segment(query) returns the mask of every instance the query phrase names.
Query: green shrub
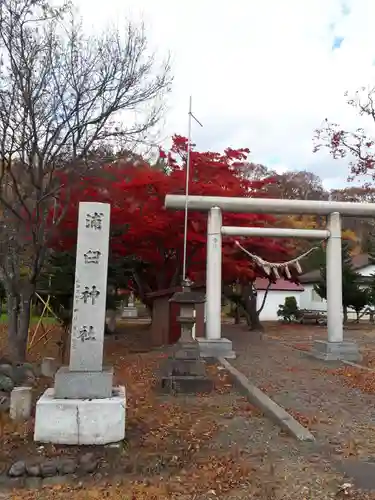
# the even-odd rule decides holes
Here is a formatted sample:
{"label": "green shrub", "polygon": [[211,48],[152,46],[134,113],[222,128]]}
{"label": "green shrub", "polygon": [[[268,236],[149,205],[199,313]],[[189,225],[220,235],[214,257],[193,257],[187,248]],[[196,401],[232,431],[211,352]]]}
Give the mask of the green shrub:
{"label": "green shrub", "polygon": [[282,317],[284,321],[288,322],[297,321],[300,316],[300,312],[297,303],[296,298],[293,296],[289,296],[291,297],[286,297],[283,305],[279,305],[279,310],[278,308],[277,315],[278,317]]}

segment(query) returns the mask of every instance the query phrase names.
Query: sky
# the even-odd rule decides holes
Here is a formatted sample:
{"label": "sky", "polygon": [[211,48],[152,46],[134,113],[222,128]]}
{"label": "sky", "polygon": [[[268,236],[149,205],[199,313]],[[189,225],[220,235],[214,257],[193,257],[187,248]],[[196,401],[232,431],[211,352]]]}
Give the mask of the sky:
{"label": "sky", "polygon": [[101,29],[112,23],[121,28],[129,18],[135,22],[144,21],[147,31],[151,50],[155,50],[160,59],[170,52],[174,77],[173,89],[168,98],[168,110],[163,123],[161,137],[163,144],[167,146],[172,133],[187,135],[189,95],[193,101],[193,112],[204,126],[193,125],[192,138],[200,150],[220,151],[227,147],[250,147],[250,161],[264,164],[281,172],[288,170],[308,170],[320,175],[326,188],[343,187],[349,172],[347,161],[331,159],[328,153],[313,153],[313,133],[327,117],[349,131],[363,125],[371,131],[371,124],[360,117],[346,104],[345,91],[352,93],[360,87],[372,88],[375,83],[375,31],[372,26],[375,15],[375,0],[157,0],[75,0],[86,29]]}

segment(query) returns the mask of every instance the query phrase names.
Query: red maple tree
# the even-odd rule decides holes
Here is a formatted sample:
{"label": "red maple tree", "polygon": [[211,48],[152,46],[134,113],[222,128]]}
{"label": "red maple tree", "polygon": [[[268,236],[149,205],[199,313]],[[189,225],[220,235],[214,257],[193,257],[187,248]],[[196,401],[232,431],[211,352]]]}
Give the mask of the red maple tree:
{"label": "red maple tree", "polygon": [[[164,203],[166,194],[185,194],[185,171],[187,152],[187,138],[174,135],[171,149],[167,154],[162,151],[155,165],[144,162],[129,162],[120,160],[114,164],[104,166],[96,173],[81,179],[69,194],[69,207],[59,228],[58,243],[65,250],[74,246],[76,237],[78,201],[99,201],[111,203],[111,245],[112,257],[133,259],[133,274],[136,292],[143,299],[151,292],[164,289],[180,284],[182,269],[184,222],[184,211],[165,210]],[[246,161],[249,149],[234,150],[229,148],[222,153],[196,151],[193,146],[190,158],[190,195],[244,197],[263,197],[263,190],[274,179],[250,180],[246,173],[251,166]],[[207,213],[189,211],[188,226],[188,275],[196,282],[204,282],[206,263],[206,245]],[[226,285],[238,281],[247,283],[264,272],[255,267],[248,257],[235,246],[233,238],[226,237],[223,241],[223,280]],[[265,238],[241,238],[241,244],[257,255],[274,261],[285,260],[288,250],[287,242]],[[224,224],[232,226],[265,226],[274,224],[274,218],[268,215],[223,213]]]}

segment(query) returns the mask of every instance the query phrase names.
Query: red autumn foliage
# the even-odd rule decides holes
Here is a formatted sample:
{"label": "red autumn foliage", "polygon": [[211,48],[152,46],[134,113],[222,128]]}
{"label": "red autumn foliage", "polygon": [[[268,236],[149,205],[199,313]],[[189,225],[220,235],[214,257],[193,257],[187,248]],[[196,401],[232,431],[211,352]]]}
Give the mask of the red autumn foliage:
{"label": "red autumn foliage", "polygon": [[[134,256],[147,265],[136,276],[139,294],[164,289],[179,283],[181,277],[184,225],[184,212],[164,209],[165,194],[184,194],[187,138],[174,136],[171,151],[160,155],[155,166],[147,163],[119,161],[114,164],[104,166],[96,173],[81,179],[69,194],[69,208],[58,230],[57,245],[66,250],[74,247],[76,239],[77,211],[79,201],[99,201],[111,203],[111,248],[113,256],[128,257]],[[191,153],[190,195],[242,197],[258,197],[263,195],[262,191],[273,179],[249,180],[245,177],[243,166],[249,153],[247,149],[234,150],[229,148],[222,153],[210,152],[199,152],[193,149]],[[188,227],[188,275],[195,281],[203,280],[206,266],[206,239],[207,213],[189,212]],[[226,283],[232,283],[237,279],[247,282],[263,272],[259,269],[255,269],[248,257],[235,247],[233,238],[225,238],[223,244],[223,278]],[[286,242],[264,238],[242,238],[241,243],[252,252],[272,261],[284,260],[288,250]],[[234,226],[264,226],[274,223],[274,218],[269,215],[224,213],[224,224]],[[63,193],[61,203],[67,195]]]}

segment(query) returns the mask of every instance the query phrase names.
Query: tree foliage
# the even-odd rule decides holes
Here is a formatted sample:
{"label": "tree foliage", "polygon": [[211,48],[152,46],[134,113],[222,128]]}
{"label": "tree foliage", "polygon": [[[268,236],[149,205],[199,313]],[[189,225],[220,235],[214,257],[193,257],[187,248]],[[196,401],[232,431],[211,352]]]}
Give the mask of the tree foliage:
{"label": "tree foliage", "polygon": [[[50,252],[38,281],[37,286],[38,290],[45,295],[50,297],[49,305],[64,326],[68,327],[71,323],[73,302],[76,257],[74,249],[67,251],[54,251]],[[128,259],[124,258],[120,259],[113,259],[110,254],[108,265],[107,296],[106,305],[106,309],[116,309],[120,304],[122,297],[119,293],[119,289],[126,289],[132,286],[131,279],[129,273],[129,264]]]}
{"label": "tree foliage", "polygon": [[9,337],[13,357],[24,358],[29,322],[31,299],[45,259],[52,230],[60,221],[66,207],[58,204],[53,218],[48,216],[63,186],[68,204],[68,187],[77,177],[77,171],[91,169],[93,158],[106,142],[117,148],[143,137],[146,132],[157,123],[161,115],[163,98],[171,80],[168,62],[158,69],[152,54],[148,53],[146,36],[143,27],[129,22],[122,32],[112,30],[99,35],[87,36],[75,18],[70,3],[55,8],[45,0],[1,0],[0,5],[0,49],[2,55],[0,77],[0,267],[8,293]]}
{"label": "tree foliage", "polygon": [[283,318],[284,321],[290,323],[299,319],[300,313],[296,299],[294,296],[285,297],[284,304],[280,304],[277,312],[277,316]]}
{"label": "tree foliage", "polygon": [[[127,258],[138,296],[147,304],[149,293],[180,284],[182,269],[184,225],[184,211],[165,210],[164,205],[165,197],[167,193],[181,194],[185,193],[185,174],[187,150],[187,139],[175,135],[171,151],[162,154],[156,168],[148,163],[120,161],[102,167],[96,176],[83,177],[71,195],[69,208],[59,229],[55,244],[56,248],[65,249],[74,246],[76,239],[78,201],[96,201],[111,202],[111,247],[114,260]],[[234,150],[229,148],[222,153],[197,151],[194,147],[191,153],[191,182],[190,191],[191,195],[235,196],[239,197],[262,196],[264,187],[273,182],[272,178],[253,180],[243,175],[242,167],[249,153],[246,149]],[[188,275],[196,282],[205,282],[207,214],[198,212],[189,212],[188,225]],[[257,268],[251,260],[234,245],[234,238],[225,237],[223,241],[223,274],[224,286],[238,282],[247,285],[258,276],[264,276],[263,270]],[[289,242],[262,238],[240,238],[243,245],[252,252],[272,261],[286,259],[290,247]],[[274,218],[269,215],[224,213],[224,224],[234,226],[266,226],[274,223]]]}
{"label": "tree foliage", "polygon": [[[347,312],[348,308],[353,308],[358,314],[367,305],[368,297],[368,293],[366,287],[361,286],[360,280],[361,276],[353,267],[350,251],[350,246],[347,242],[343,242],[342,247],[342,301],[344,312],[344,320],[347,320]],[[327,284],[326,265],[325,250],[322,250],[320,254],[321,259],[320,274],[320,280],[318,284],[314,285],[314,289],[321,298],[327,299]]]}
{"label": "tree foliage", "polygon": [[276,182],[274,185],[270,186],[269,193],[275,197],[283,199],[321,200],[326,200],[328,197],[328,192],[324,189],[321,178],[314,173],[304,170],[302,171],[288,171],[282,174],[278,174],[276,177]]}
{"label": "tree foliage", "polygon": [[[369,176],[371,180],[375,178],[375,142],[373,137],[367,133],[364,128],[358,128],[352,131],[346,131],[342,129],[340,125],[325,119],[324,124],[321,128],[316,130],[314,152],[326,147],[334,158],[345,158],[349,159],[351,180],[358,176]],[[375,93],[375,87],[369,90],[363,87],[351,97],[347,92],[346,95],[348,105],[354,108],[358,114],[373,123],[375,120],[375,107],[374,103]]]}

